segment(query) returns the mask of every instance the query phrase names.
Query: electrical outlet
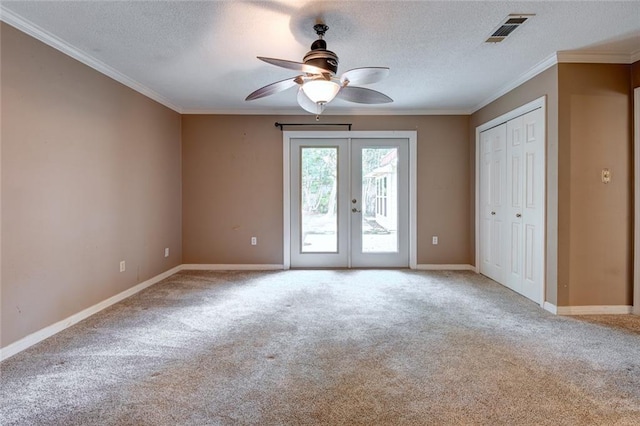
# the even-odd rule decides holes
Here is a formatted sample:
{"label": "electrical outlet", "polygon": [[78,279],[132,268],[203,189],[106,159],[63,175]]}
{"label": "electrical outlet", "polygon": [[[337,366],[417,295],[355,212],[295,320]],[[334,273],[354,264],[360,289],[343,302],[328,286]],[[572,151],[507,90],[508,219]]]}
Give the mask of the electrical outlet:
{"label": "electrical outlet", "polygon": [[166,257],[164,258],[169,257],[169,248],[165,248],[164,253],[164,257]]}
{"label": "electrical outlet", "polygon": [[438,236],[433,236],[432,239],[432,243],[433,245],[437,245],[438,243]]}
{"label": "electrical outlet", "polygon": [[607,184],[611,182],[611,173],[610,169],[606,168],[604,169],[602,169],[601,175],[601,179],[602,183]]}
{"label": "electrical outlet", "polygon": [[257,245],[257,237],[251,237],[251,245],[255,245],[253,246]]}
{"label": "electrical outlet", "polygon": [[120,272],[125,272],[126,268],[126,264],[124,260],[120,262]]}

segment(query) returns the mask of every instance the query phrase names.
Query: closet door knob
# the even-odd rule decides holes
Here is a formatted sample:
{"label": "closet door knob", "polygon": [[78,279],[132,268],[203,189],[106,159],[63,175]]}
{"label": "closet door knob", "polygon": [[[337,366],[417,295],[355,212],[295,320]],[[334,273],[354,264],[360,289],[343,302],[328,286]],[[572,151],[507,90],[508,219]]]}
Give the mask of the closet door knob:
{"label": "closet door knob", "polygon": [[517,218],[520,218],[521,216],[520,212],[519,214],[518,212],[516,215]]}
{"label": "closet door knob", "polygon": [[491,215],[495,215],[496,214],[494,210],[493,212],[492,210]]}

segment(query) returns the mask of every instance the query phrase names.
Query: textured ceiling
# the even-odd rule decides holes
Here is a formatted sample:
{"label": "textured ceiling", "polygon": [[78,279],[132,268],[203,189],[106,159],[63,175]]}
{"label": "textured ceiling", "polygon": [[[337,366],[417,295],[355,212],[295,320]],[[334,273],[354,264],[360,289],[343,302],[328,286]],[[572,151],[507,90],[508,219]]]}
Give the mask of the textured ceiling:
{"label": "textured ceiling", "polygon": [[[329,48],[340,56],[339,74],[351,68],[370,66],[389,66],[392,72],[385,81],[366,86],[392,96],[393,104],[364,106],[336,100],[327,107],[326,113],[356,113],[387,114],[472,112],[549,61],[556,52],[575,51],[598,58],[619,58],[624,64],[640,58],[640,1],[613,2],[609,1],[496,2],[422,1],[282,1],[82,1],[68,2],[2,1],[2,20],[34,35],[180,112],[241,113],[305,113],[297,104],[295,88],[250,103],[243,100],[250,92],[268,83],[295,76],[296,72],[272,66],[256,59],[257,55],[300,61],[316,37],[312,28],[317,21],[324,21],[330,28],[325,37]],[[483,42],[509,13],[535,13],[533,17],[501,44],[488,44]]]}

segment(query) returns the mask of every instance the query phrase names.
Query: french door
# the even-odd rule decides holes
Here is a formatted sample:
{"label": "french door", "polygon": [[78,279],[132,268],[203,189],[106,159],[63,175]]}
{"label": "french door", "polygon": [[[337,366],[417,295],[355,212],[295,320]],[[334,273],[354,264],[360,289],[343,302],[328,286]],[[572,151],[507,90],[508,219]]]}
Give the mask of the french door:
{"label": "french door", "polygon": [[290,177],[290,267],[409,267],[409,140],[404,138],[291,138],[289,151]]}

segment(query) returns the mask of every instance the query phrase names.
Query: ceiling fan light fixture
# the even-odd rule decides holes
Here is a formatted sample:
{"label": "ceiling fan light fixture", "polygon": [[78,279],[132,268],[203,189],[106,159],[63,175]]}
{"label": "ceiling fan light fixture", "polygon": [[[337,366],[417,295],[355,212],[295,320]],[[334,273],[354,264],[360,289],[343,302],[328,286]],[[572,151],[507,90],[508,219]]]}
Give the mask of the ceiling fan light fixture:
{"label": "ceiling fan light fixture", "polygon": [[332,101],[338,93],[341,87],[340,85],[333,81],[320,79],[305,82],[302,86],[302,89],[308,98],[316,104],[325,104]]}
{"label": "ceiling fan light fixture", "polygon": [[354,85],[374,83],[383,79],[388,75],[389,69],[385,67],[371,67],[355,68],[346,72],[340,77],[336,76],[338,68],[338,56],[333,52],[327,50],[327,43],[322,39],[329,26],[322,24],[315,24],[314,29],[318,37],[311,46],[311,50],[306,54],[301,62],[258,56],[261,61],[283,68],[303,72],[300,75],[266,85],[251,93],[245,100],[249,101],[261,98],[298,86],[296,98],[300,107],[306,111],[315,114],[317,119],[327,106],[338,94],[341,100],[363,104],[376,104],[394,102],[391,98],[380,92]]}

